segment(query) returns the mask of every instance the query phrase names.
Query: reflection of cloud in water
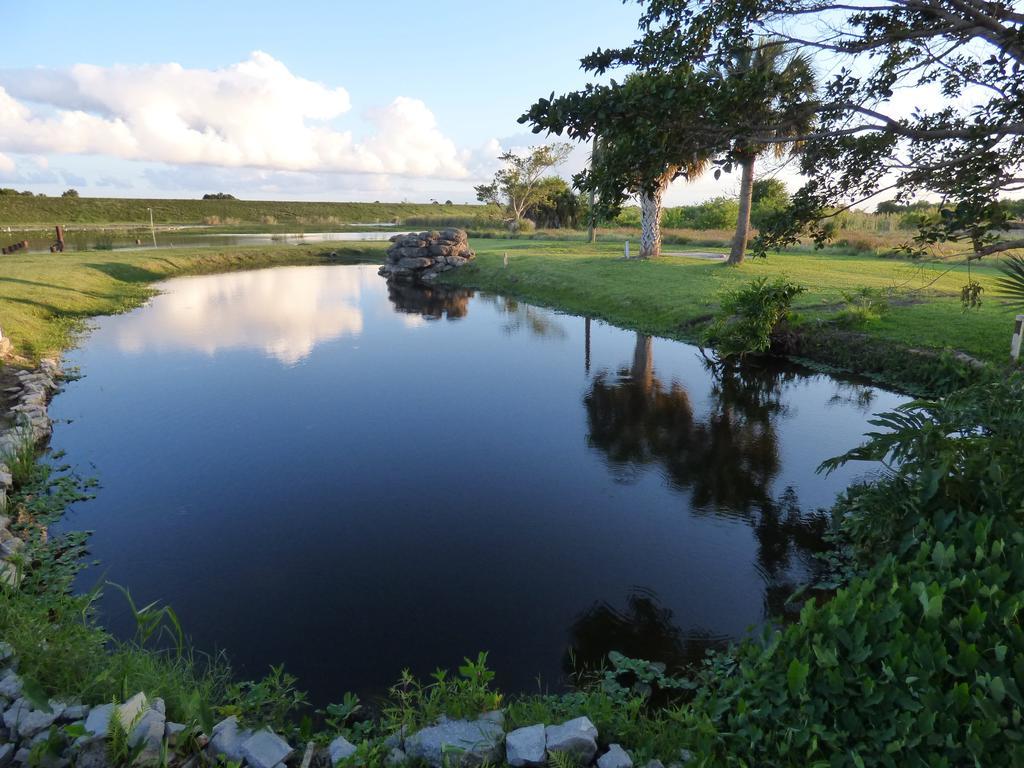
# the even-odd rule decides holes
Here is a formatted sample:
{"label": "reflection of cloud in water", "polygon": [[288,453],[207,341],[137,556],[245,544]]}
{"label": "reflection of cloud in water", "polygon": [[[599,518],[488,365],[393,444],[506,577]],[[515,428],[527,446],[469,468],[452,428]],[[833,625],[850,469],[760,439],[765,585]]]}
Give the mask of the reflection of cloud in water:
{"label": "reflection of cloud in water", "polygon": [[211,355],[225,349],[256,349],[288,366],[305,359],[318,343],[348,335],[358,336],[363,330],[363,317],[360,305],[362,270],[303,267],[288,267],[177,280],[117,336],[118,349],[130,353],[154,348],[195,350]]}

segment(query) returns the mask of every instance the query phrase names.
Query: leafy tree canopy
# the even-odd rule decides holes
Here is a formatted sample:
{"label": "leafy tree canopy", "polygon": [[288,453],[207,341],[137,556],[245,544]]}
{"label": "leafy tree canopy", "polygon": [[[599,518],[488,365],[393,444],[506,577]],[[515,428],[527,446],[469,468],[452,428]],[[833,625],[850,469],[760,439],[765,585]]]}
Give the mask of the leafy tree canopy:
{"label": "leafy tree canopy", "polygon": [[567,143],[557,143],[532,148],[525,154],[507,152],[498,157],[505,164],[495,175],[490,183],[475,187],[478,201],[498,205],[504,208],[513,226],[517,226],[524,217],[527,209],[541,201],[550,190],[542,183],[545,174],[565,161],[573,148]]}
{"label": "leafy tree canopy", "polygon": [[[1002,238],[998,232],[1011,226],[998,196],[1024,188],[1024,80],[1020,77],[1024,54],[1024,14],[1013,0],[881,0],[828,3],[818,0],[646,0],[639,39],[623,49],[599,50],[583,60],[584,68],[599,73],[624,65],[655,73],[693,67],[720,67],[770,37],[826,61],[832,74],[814,105],[816,125],[802,136],[801,172],[810,179],[795,195],[789,215],[777,218],[755,245],[759,251],[793,242],[808,226],[820,243],[828,236],[822,221],[829,213],[888,192],[899,204],[930,195],[941,200],[941,215],[921,221],[915,252],[939,242],[963,243],[972,259],[1024,245],[1024,239]],[[922,99],[913,110],[899,109],[890,100],[897,90],[918,86],[940,93],[944,99]],[[769,143],[794,139],[772,135],[775,125],[761,122],[755,110],[746,126],[749,140]]]}

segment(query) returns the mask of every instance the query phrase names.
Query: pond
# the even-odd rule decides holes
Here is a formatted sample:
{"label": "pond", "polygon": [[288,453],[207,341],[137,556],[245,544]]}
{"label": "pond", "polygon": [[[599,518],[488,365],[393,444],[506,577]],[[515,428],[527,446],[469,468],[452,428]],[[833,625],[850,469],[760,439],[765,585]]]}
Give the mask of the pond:
{"label": "pond", "polygon": [[[65,234],[66,249],[70,252],[93,250],[147,250],[178,247],[221,247],[235,245],[295,244],[302,245],[333,242],[361,242],[386,241],[396,233],[390,230],[331,232],[278,232],[270,233],[250,232],[224,233],[204,232],[199,228],[162,229],[155,232],[156,246],[149,230],[121,228],[108,230],[84,229],[69,230]],[[23,231],[5,235],[4,244],[22,240],[29,241],[28,252],[48,252],[56,237],[52,230],[40,231]]]}
{"label": "pond", "polygon": [[[61,524],[67,530],[92,530],[90,553],[101,563],[82,574],[83,590],[103,578],[127,586],[138,603],[161,599],[174,607],[197,648],[227,650],[239,675],[256,676],[283,662],[319,704],[340,699],[342,692],[379,693],[406,667],[421,676],[485,649],[505,691],[560,689],[574,664],[596,664],[609,650],[681,664],[778,614],[791,588],[812,573],[817,538],[813,513],[873,466],[849,466],[828,477],[814,473],[819,462],[858,443],[871,413],[898,405],[904,397],[782,363],[713,371],[693,347],[473,291],[388,286],[371,265],[281,268],[169,280],[148,306],[101,320],[67,362],[82,372],[53,402],[54,444],[82,474],[100,479],[97,499],[74,507]],[[125,636],[133,629],[122,598],[108,592],[103,620]]]}

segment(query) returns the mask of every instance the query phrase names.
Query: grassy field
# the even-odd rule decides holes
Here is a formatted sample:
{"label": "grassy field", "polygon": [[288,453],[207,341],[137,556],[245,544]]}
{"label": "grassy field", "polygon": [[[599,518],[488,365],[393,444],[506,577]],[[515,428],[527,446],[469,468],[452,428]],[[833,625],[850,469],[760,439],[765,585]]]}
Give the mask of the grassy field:
{"label": "grassy field", "polygon": [[288,202],[232,200],[199,200],[36,197],[0,195],[0,227],[72,225],[149,225],[149,207],[156,225],[281,225],[333,227],[404,220],[410,217],[467,220],[486,214],[487,208],[481,205],[446,205],[399,203],[358,203]]}
{"label": "grassy field", "polygon": [[[590,245],[572,242],[478,240],[473,243],[480,258],[452,278],[453,282],[501,293],[514,294],[524,299],[665,336],[691,340],[698,337],[701,321],[716,310],[720,293],[761,276],[784,276],[809,288],[795,303],[804,323],[831,322],[848,306],[844,294],[864,287],[888,293],[888,311],[853,328],[860,333],[912,347],[936,350],[955,349],[987,361],[1003,362],[1008,359],[1014,312],[992,296],[992,280],[998,273],[995,258],[973,268],[973,276],[988,289],[981,308],[965,312],[960,303],[960,290],[967,278],[961,267],[949,272],[951,264],[919,263],[873,256],[812,252],[777,254],[733,268],[718,262],[669,255],[653,261],[623,260],[620,243]],[[509,253],[509,268],[503,268],[503,253]]]}
{"label": "grassy field", "polygon": [[[475,263],[452,275],[450,282],[502,293],[659,335],[688,340],[698,339],[702,323],[716,310],[720,293],[761,276],[785,276],[809,288],[795,303],[804,325],[831,324],[849,305],[843,294],[863,288],[883,290],[890,309],[851,328],[858,334],[911,347],[933,350],[954,349],[991,362],[1007,361],[1014,311],[987,294],[980,310],[963,311],[958,294],[967,277],[960,268],[949,273],[949,265],[915,263],[872,256],[813,253],[774,254],[733,269],[721,263],[682,256],[666,256],[654,261],[622,260],[622,242],[612,241],[590,245],[579,241],[476,239],[472,244],[479,256]],[[353,243],[341,248],[329,245],[162,249],[158,251],[105,251],[3,257],[0,275],[0,323],[21,356],[30,359],[65,348],[73,341],[73,334],[89,316],[123,311],[146,299],[152,282],[173,275],[252,268],[278,264],[322,263],[334,251],[338,260],[381,260],[386,243]],[[991,290],[995,259],[975,268],[973,276]],[[503,254],[509,253],[509,267],[503,267]]]}

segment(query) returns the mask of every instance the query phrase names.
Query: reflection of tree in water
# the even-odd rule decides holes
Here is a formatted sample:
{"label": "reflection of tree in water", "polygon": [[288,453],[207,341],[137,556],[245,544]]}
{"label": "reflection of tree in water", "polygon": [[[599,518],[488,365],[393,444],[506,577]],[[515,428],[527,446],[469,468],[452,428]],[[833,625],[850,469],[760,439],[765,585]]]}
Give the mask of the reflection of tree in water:
{"label": "reflection of tree in water", "polygon": [[651,338],[638,332],[632,366],[611,379],[604,371],[596,376],[584,400],[590,428],[589,443],[603,452],[618,471],[639,465],[659,463],[675,486],[692,490],[693,506],[743,514],[770,501],[769,488],[779,469],[777,438],[773,417],[783,410],[777,378],[769,370],[734,366],[720,370],[712,390],[713,409],[705,421],[696,421],[687,391],[676,381],[666,386],[655,376],[651,351]]}
{"label": "reflection of tree in water", "polygon": [[565,329],[552,316],[550,311],[542,309],[526,304],[522,304],[515,299],[497,295],[481,293],[479,297],[480,301],[490,303],[500,312],[506,315],[508,319],[503,328],[504,332],[509,335],[517,333],[525,328],[529,330],[532,335],[540,337],[563,338],[567,336]]}
{"label": "reflection of tree in water", "polygon": [[609,651],[617,651],[631,658],[662,662],[671,670],[685,668],[701,661],[709,649],[725,647],[727,638],[700,631],[685,633],[674,623],[672,611],[662,606],[652,591],[637,588],[628,596],[625,609],[621,610],[606,602],[596,603],[577,617],[570,629],[570,645],[563,658],[563,670],[570,676],[599,669],[606,663]]}
{"label": "reflection of tree in water", "polygon": [[388,295],[396,310],[403,313],[420,315],[428,319],[439,319],[443,317],[450,319],[462,318],[468,314],[469,301],[474,292],[468,289],[436,285],[432,286],[410,281],[388,280]]}
{"label": "reflection of tree in water", "polygon": [[781,468],[776,421],[786,411],[782,398],[785,385],[797,378],[798,370],[790,366],[714,365],[710,412],[703,420],[695,417],[687,390],[675,380],[666,386],[654,373],[651,337],[637,333],[632,365],[614,377],[599,372],[584,399],[589,425],[589,444],[603,452],[620,478],[644,465],[659,465],[674,487],[690,491],[692,507],[743,518],[752,526],[758,542],[758,568],[766,583],[765,601],[766,615],[780,615],[797,584],[790,577],[798,563],[811,572],[818,566],[813,553],[822,549],[823,520],[802,514],[794,488],[788,486],[779,499],[772,498],[772,485]]}
{"label": "reflection of tree in water", "polygon": [[871,410],[876,394],[875,390],[870,386],[853,382],[835,382],[836,392],[828,401],[828,406],[851,406],[866,414]]}

